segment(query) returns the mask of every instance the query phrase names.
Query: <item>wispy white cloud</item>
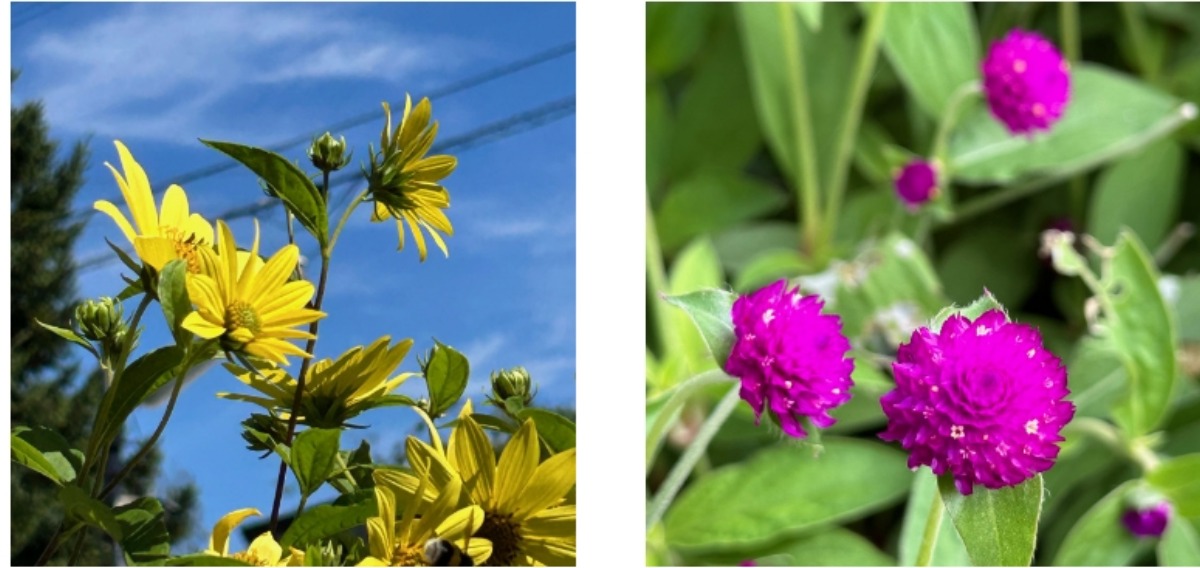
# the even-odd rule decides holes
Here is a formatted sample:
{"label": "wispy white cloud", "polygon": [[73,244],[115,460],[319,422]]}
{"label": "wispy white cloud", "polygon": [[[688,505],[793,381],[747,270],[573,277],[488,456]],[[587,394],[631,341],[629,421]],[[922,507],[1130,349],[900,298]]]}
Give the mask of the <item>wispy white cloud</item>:
{"label": "wispy white cloud", "polygon": [[[301,80],[371,79],[390,82],[411,81],[418,72],[426,81],[463,63],[468,55],[481,49],[469,40],[428,34],[398,33],[344,7],[315,5],[139,3],[114,9],[109,17],[82,25],[68,33],[48,33],[35,38],[29,50],[25,81],[37,82],[38,96],[44,99],[56,126],[87,122],[88,130],[169,141],[194,140],[195,132],[248,127],[242,119],[221,112],[219,103],[229,97],[242,96],[253,86],[291,87]],[[312,110],[291,104],[258,105],[258,115],[254,128],[282,128]]]}
{"label": "wispy white cloud", "polygon": [[486,369],[488,364],[495,356],[499,354],[509,340],[503,334],[496,332],[483,337],[473,340],[460,348],[459,351],[465,355],[471,363],[471,367],[475,369]]}

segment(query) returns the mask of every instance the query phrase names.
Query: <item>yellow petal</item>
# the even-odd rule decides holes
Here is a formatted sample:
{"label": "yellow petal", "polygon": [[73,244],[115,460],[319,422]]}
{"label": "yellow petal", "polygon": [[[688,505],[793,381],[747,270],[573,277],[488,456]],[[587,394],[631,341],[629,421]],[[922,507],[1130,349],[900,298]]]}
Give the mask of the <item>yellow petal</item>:
{"label": "yellow petal", "polygon": [[543,510],[522,523],[524,538],[541,541],[560,540],[569,540],[573,542],[576,536],[576,507],[572,505],[566,505]]}
{"label": "yellow petal", "polygon": [[258,272],[262,265],[253,261],[259,255],[260,228],[256,217],[254,223],[255,234],[249,258],[240,268],[237,280],[236,293],[237,297],[245,299],[250,296],[250,291],[254,285]]}
{"label": "yellow petal", "polygon": [[413,235],[413,238],[417,245],[420,261],[423,262],[427,256],[427,251],[424,238],[415,217],[411,212],[405,211],[403,215]]}
{"label": "yellow petal", "polygon": [[448,250],[445,243],[436,230],[422,222],[422,225],[426,227],[430,236],[438,247],[443,253],[444,257],[448,258]]}
{"label": "yellow petal", "polygon": [[160,270],[169,262],[178,258],[174,241],[165,237],[139,237],[134,238],[134,247],[137,254],[145,264],[152,266],[156,270]]}
{"label": "yellow petal", "polygon": [[261,299],[269,295],[273,295],[287,280],[292,273],[299,259],[299,248],[289,244],[280,249],[275,255],[271,257],[257,274],[253,283],[253,287],[245,297],[247,302],[257,305]]}
{"label": "yellow petal", "polygon": [[[392,541],[392,537],[395,533],[395,524],[396,502],[394,495],[389,489],[381,487],[376,487],[374,491],[382,530],[385,535],[388,535],[384,542],[385,546],[377,552],[389,551],[384,554],[390,554],[390,551],[394,546]],[[371,549],[374,555],[377,551],[373,541]]]}
{"label": "yellow petal", "polygon": [[405,227],[402,219],[397,218],[396,222],[398,234],[398,246],[397,250],[403,250],[405,243]]}
{"label": "yellow petal", "polygon": [[172,227],[178,230],[183,229],[187,222],[189,214],[189,208],[186,195],[181,187],[173,184],[167,190],[164,196],[161,208],[161,212],[159,222],[161,227]]}
{"label": "yellow petal", "polygon": [[484,510],[478,506],[468,506],[449,515],[435,528],[434,533],[437,537],[453,541],[458,541],[462,540],[478,531],[483,524],[485,516]]}
{"label": "yellow petal", "polygon": [[314,288],[312,284],[306,281],[295,281],[282,285],[272,296],[261,303],[254,304],[262,316],[280,311],[288,311],[303,308],[313,296]]}
{"label": "yellow petal", "polygon": [[124,144],[119,141],[114,141],[125,175],[121,177],[112,166],[106,163],[116,178],[139,233],[144,236],[156,236],[160,234],[159,229],[158,217],[148,178],[140,165],[132,156]]}
{"label": "yellow petal", "polygon": [[221,336],[226,330],[222,327],[214,324],[208,321],[198,312],[191,312],[183,321],[181,325],[185,329],[204,339],[211,339]]}
{"label": "yellow petal", "polygon": [[494,492],[488,510],[508,512],[515,510],[516,499],[521,495],[537,468],[540,454],[536,429],[532,420],[526,420],[517,433],[512,436],[503,451],[497,467]]}
{"label": "yellow petal", "polygon": [[192,274],[185,279],[190,301],[204,311],[214,314],[224,314],[225,306],[219,294],[214,280],[206,276]]}
{"label": "yellow petal", "polygon": [[470,538],[469,543],[464,546],[465,550],[472,559],[475,566],[483,566],[490,556],[493,550],[493,544],[490,540],[483,538]]}
{"label": "yellow petal", "polygon": [[218,231],[220,235],[218,243],[219,258],[222,265],[218,273],[218,288],[226,305],[231,304],[236,297],[236,291],[238,271],[238,267],[236,243],[229,227],[224,221],[218,220]]}
{"label": "yellow petal", "polygon": [[527,540],[522,543],[522,550],[535,564],[546,566],[576,566],[576,552],[574,542],[554,541],[533,541]]}
{"label": "yellow petal", "polygon": [[228,539],[231,532],[235,528],[248,517],[262,515],[257,509],[251,508],[244,508],[229,513],[218,520],[213,529],[209,545],[209,550],[216,552],[224,556],[228,554]]}
{"label": "yellow petal", "polygon": [[305,566],[305,551],[300,550],[290,546],[290,552],[284,563],[287,566]]}
{"label": "yellow petal", "polygon": [[191,214],[184,226],[184,231],[185,235],[195,235],[197,241],[209,246],[213,245],[215,241],[213,227],[208,221],[198,214]]}
{"label": "yellow petal", "polygon": [[484,432],[470,416],[461,417],[452,433],[448,453],[450,464],[460,473],[464,484],[472,498],[474,504],[488,503],[493,491],[493,478],[496,466],[492,445]]}
{"label": "yellow petal", "polygon": [[[384,528],[382,519],[377,517],[367,518],[366,525],[368,536],[369,547],[372,557],[390,559],[392,555],[392,533],[390,533]],[[374,563],[368,564],[365,559],[360,565],[389,566],[387,562]]]}
{"label": "yellow petal", "polygon": [[374,204],[370,220],[373,222],[380,222],[391,217],[386,206],[382,203],[377,201]]}
{"label": "yellow petal", "polygon": [[453,235],[453,226],[442,210],[434,206],[427,206],[420,209],[420,215],[427,224],[448,235]]}
{"label": "yellow petal", "polygon": [[[442,520],[450,521],[446,528],[452,528],[460,523],[463,529],[470,527],[476,522],[483,524],[482,510],[475,510],[479,507],[468,507],[459,512],[463,512],[465,517],[455,520],[452,513],[458,505],[460,499],[462,484],[460,480],[456,477],[443,487],[439,495],[424,513],[414,529],[413,539],[419,542],[437,535],[436,530]],[[478,514],[478,521],[470,518]]]}
{"label": "yellow petal", "polygon": [[103,212],[112,218],[125,235],[130,242],[133,243],[137,234],[133,229],[124,215],[115,205],[108,201],[102,200],[94,202],[94,209]]}
{"label": "yellow petal", "polygon": [[247,552],[253,557],[259,560],[260,562],[265,561],[268,565],[273,566],[278,565],[282,556],[282,548],[275,540],[268,530],[256,538],[252,542]]}
{"label": "yellow petal", "polygon": [[[383,567],[390,566],[390,563],[372,556],[368,556],[360,561],[356,566],[364,566]],[[387,555],[390,560],[390,553]],[[369,519],[367,523],[371,523]]]}
{"label": "yellow petal", "polygon": [[525,489],[524,493],[518,499],[517,508],[513,513],[516,520],[520,522],[561,500],[576,483],[576,452],[573,448],[550,457],[538,467]]}

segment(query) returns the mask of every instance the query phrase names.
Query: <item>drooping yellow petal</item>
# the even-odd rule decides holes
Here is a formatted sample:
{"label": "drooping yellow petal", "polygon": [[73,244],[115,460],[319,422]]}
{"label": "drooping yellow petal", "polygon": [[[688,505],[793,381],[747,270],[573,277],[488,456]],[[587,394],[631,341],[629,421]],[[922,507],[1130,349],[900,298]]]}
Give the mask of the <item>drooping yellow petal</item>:
{"label": "drooping yellow petal", "polygon": [[366,559],[359,565],[388,566],[392,553],[392,543],[393,533],[387,530],[384,526],[384,522],[381,518],[373,517],[366,520],[366,527],[368,535],[369,550],[372,558],[387,559],[376,564],[367,564]]}
{"label": "drooping yellow petal", "polygon": [[431,227],[422,221],[422,225],[426,227],[430,236],[438,247],[443,253],[444,257],[448,258],[448,250],[445,243],[439,234]]}
{"label": "drooping yellow petal", "polygon": [[536,513],[562,500],[576,483],[576,450],[573,448],[550,457],[537,468],[517,503],[517,508],[513,512],[515,520],[522,521]]}
{"label": "drooping yellow petal", "polygon": [[209,545],[209,550],[216,552],[223,556],[228,555],[228,540],[232,530],[248,517],[262,515],[257,509],[251,508],[244,508],[229,513],[218,520],[213,529]]}
{"label": "drooping yellow petal", "polygon": [[94,209],[104,213],[113,219],[125,235],[132,245],[136,237],[136,233],[123,213],[111,202],[104,200],[99,200],[94,203]]}
{"label": "drooping yellow petal", "polygon": [[168,238],[159,236],[153,237],[145,237],[139,236],[134,239],[133,243],[137,256],[156,270],[160,270],[172,260],[179,258],[174,241]]}
{"label": "drooping yellow petal", "polygon": [[512,436],[503,451],[497,467],[494,491],[489,504],[489,510],[504,512],[511,512],[515,507],[515,501],[521,495],[538,466],[540,450],[535,426],[533,420],[526,420],[517,433]]}
{"label": "drooping yellow petal", "polygon": [[417,245],[419,255],[419,259],[422,263],[427,257],[427,251],[424,238],[421,231],[414,214],[408,211],[404,211],[403,216],[413,234],[413,238]]}

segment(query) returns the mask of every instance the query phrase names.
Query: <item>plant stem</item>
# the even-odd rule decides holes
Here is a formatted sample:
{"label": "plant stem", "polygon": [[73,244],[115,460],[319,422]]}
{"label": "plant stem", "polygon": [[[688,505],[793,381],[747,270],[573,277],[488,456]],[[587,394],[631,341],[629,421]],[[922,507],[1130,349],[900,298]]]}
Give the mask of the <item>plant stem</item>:
{"label": "plant stem", "polygon": [[334,247],[342,231],[352,212],[364,201],[368,194],[369,187],[358,194],[347,207],[333,233],[328,246],[328,255],[331,256]]}
{"label": "plant stem", "polygon": [[718,404],[698,432],[695,438],[671,470],[649,505],[646,525],[648,529],[657,524],[661,519],[699,460],[705,453],[713,438],[736,407],[740,399],[740,384],[734,386]]}
{"label": "plant stem", "polygon": [[794,97],[794,133],[799,155],[797,166],[798,188],[803,247],[811,256],[822,248],[819,241],[822,234],[820,223],[819,184],[808,93],[804,84],[805,69],[794,8],[785,2],[778,5],[784,46],[784,64],[787,68],[788,90]]}
{"label": "plant stem", "polygon": [[114,490],[117,486],[151,450],[163,432],[171,416],[185,379],[186,373],[182,371],[176,380],[162,418],[152,435],[142,446],[140,450],[130,459],[122,469],[104,488],[99,495],[101,500]]}
{"label": "plant stem", "polygon": [[1150,50],[1148,39],[1143,19],[1131,2],[1121,2],[1120,6],[1122,18],[1129,30],[1130,37],[1141,73],[1147,82],[1154,83],[1157,76],[1157,65]]}
{"label": "plant stem", "polygon": [[1062,38],[1062,43],[1066,58],[1073,64],[1079,60],[1081,55],[1081,48],[1078,3],[1075,2],[1064,2],[1059,5],[1060,11],[1060,27]]}
{"label": "plant stem", "polygon": [[[321,319],[317,319],[310,323],[309,333],[312,337],[307,340],[305,352],[308,356],[303,359],[299,373],[284,443],[290,447],[294,435],[307,375],[315,350],[319,326]],[[281,504],[288,466],[286,462],[281,459],[269,527],[270,532],[275,533]],[[312,309],[319,311],[323,303],[330,263],[332,244],[326,250],[322,250],[322,263],[316,295],[312,305]]]}
{"label": "plant stem", "polygon": [[921,545],[919,549],[916,564],[918,566],[931,566],[934,552],[942,523],[944,510],[944,505],[940,493],[936,491],[933,494],[929,515],[925,528]]}
{"label": "plant stem", "polygon": [[833,167],[826,188],[830,192],[826,205],[825,226],[828,241],[832,240],[838,219],[839,210],[845,189],[854,142],[856,138],[871,77],[873,73],[878,52],[878,46],[886,20],[887,2],[875,2],[869,6],[865,31],[860,44],[851,91],[840,126]]}
{"label": "plant stem", "polygon": [[981,83],[977,81],[972,81],[961,86],[953,92],[947,104],[945,112],[942,116],[931,150],[931,156],[933,160],[944,166],[948,161],[946,155],[949,136],[960,117],[963,104],[971,97],[982,93]]}
{"label": "plant stem", "polygon": [[58,525],[58,527],[51,537],[49,542],[37,560],[34,566],[43,566],[49,561],[53,554],[59,547],[65,524],[65,520]]}
{"label": "plant stem", "polygon": [[668,429],[675,421],[677,411],[699,391],[712,385],[729,382],[731,377],[719,369],[714,369],[688,379],[678,384],[669,393],[663,393],[669,397],[663,405],[655,419],[650,425],[647,435],[647,455],[646,464],[647,472],[652,465]]}
{"label": "plant stem", "polygon": [[439,453],[445,453],[441,441],[440,436],[437,431],[436,426],[429,414],[419,407],[414,406],[413,408],[423,420],[426,424],[430,431],[431,442],[435,450]]}
{"label": "plant stem", "polygon": [[71,566],[75,565],[82,551],[84,545],[86,533],[88,529],[85,525],[78,532],[75,538],[75,545],[69,558],[67,565]]}

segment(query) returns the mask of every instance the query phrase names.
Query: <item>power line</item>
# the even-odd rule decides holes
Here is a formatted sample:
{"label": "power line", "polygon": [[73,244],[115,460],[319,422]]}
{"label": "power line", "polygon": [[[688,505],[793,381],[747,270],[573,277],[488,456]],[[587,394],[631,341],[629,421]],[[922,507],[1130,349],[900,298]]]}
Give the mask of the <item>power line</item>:
{"label": "power line", "polygon": [[[575,51],[575,42],[571,41],[521,59],[505,64],[430,91],[426,96],[432,99],[440,99],[487,83],[568,54]],[[236,168],[239,164],[233,161],[227,160],[175,176],[168,184],[176,184],[183,185]],[[372,111],[360,114],[326,126],[314,129],[316,133],[342,131],[378,119],[380,111]],[[296,136],[266,147],[266,149],[279,153],[294,147],[311,142],[313,135],[305,134]],[[89,218],[97,212],[93,209],[88,209],[77,213],[78,218]],[[115,202],[121,196],[115,195],[108,200]]]}
{"label": "power line", "polygon": [[[457,137],[447,139],[431,148],[430,153],[442,153],[454,150],[466,150],[497,141],[552,123],[575,113],[575,97],[571,96],[544,104],[536,108],[513,115],[501,120],[490,123]],[[264,197],[253,202],[231,208],[213,218],[227,221],[256,214],[269,208],[279,206],[276,198]],[[118,260],[114,254],[101,253],[76,264],[77,274]],[[333,188],[347,185],[360,178],[360,174],[349,171],[330,181],[330,196]],[[349,191],[345,191],[339,203],[330,212],[340,210],[351,196]]]}
{"label": "power line", "polygon": [[19,15],[25,19],[19,22],[13,22],[11,27],[14,29],[18,28],[57,10],[64,8],[70,5],[69,3],[56,3],[58,4],[45,5],[46,9],[29,16],[29,14],[34,11],[34,7],[24,11]]}

